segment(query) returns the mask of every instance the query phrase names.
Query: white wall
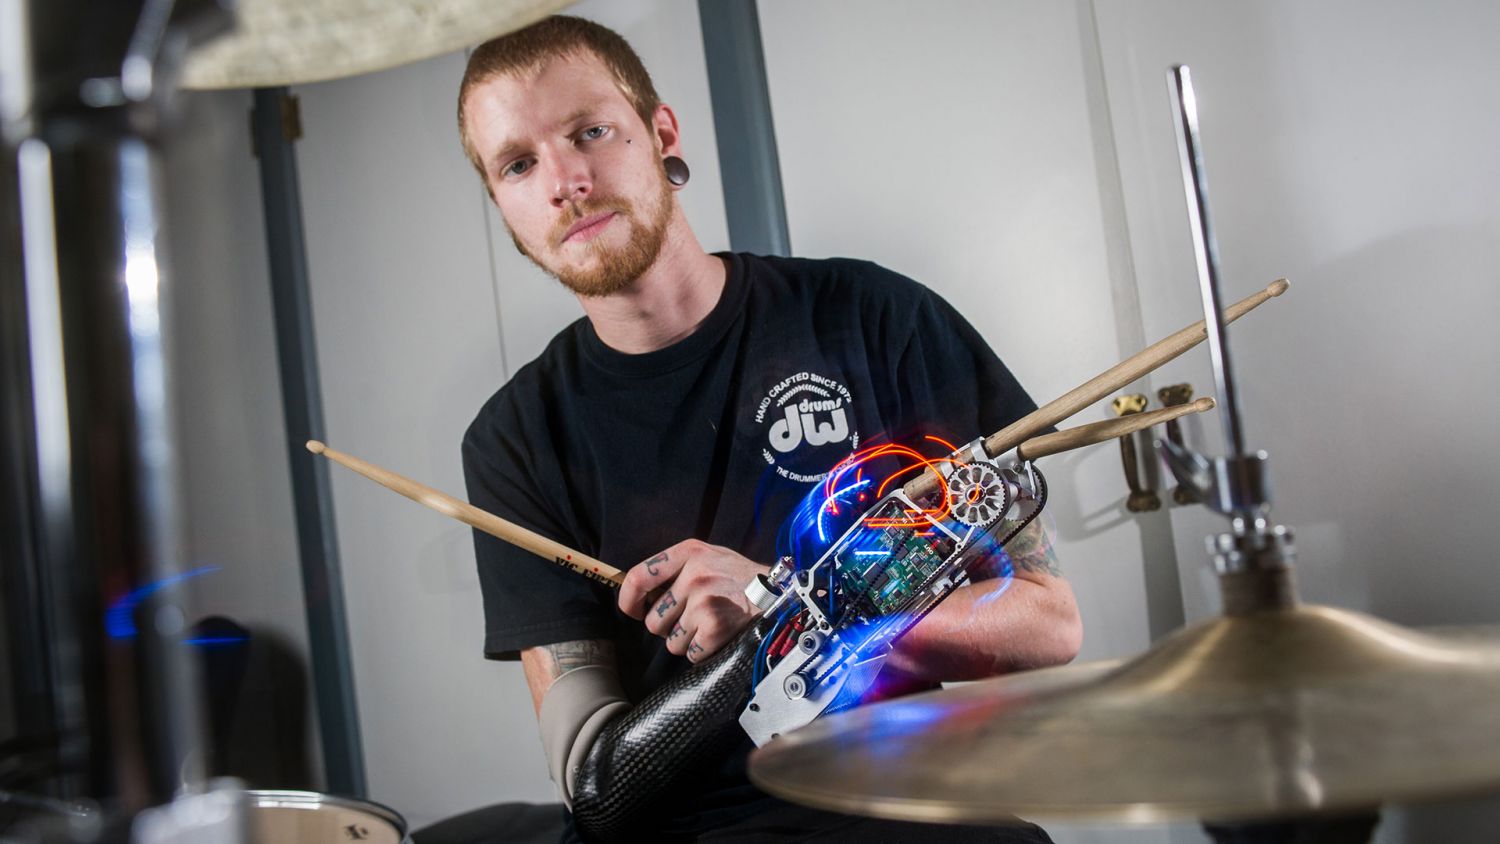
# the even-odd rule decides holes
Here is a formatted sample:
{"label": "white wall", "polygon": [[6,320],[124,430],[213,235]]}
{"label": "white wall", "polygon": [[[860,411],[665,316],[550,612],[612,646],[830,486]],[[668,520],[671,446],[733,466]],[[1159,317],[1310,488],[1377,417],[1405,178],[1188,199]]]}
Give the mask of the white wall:
{"label": "white wall", "polygon": [[[563,326],[582,315],[576,301],[515,251],[459,146],[453,111],[465,57],[455,54],[369,76],[299,87],[306,136],[298,145],[308,243],[310,276],[329,444],[444,490],[463,495],[459,440],[480,405]],[[482,657],[483,618],[469,529],[413,504],[351,473],[334,469],[333,493],[371,798],[391,804],[418,826],[470,808],[507,800],[555,801],[546,775],[531,703],[518,663],[485,662]],[[680,196],[706,249],[727,248],[722,197],[696,5],[688,0],[579,4],[570,12],[596,18],[631,40],[659,80],[659,93],[679,110],[693,181]]]}

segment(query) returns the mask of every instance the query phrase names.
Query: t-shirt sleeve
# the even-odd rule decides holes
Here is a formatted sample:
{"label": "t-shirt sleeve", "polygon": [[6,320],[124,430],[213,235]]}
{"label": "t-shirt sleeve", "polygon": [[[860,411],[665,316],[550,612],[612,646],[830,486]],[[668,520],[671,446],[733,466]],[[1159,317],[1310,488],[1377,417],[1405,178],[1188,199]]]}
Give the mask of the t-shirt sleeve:
{"label": "t-shirt sleeve", "polygon": [[[570,570],[476,529],[473,534],[485,619],[484,655],[489,659],[516,660],[523,648],[565,641],[614,636],[614,595],[605,587],[585,579]],[[536,467],[530,464],[531,453],[503,431],[488,408],[466,433],[461,449],[467,493],[471,504],[571,547],[580,546],[545,504],[545,493],[533,479]]]}
{"label": "t-shirt sleeve", "polygon": [[898,357],[894,376],[901,405],[899,415],[908,429],[953,438],[956,446],[990,435],[1036,409],[1036,404],[985,340],[961,314],[938,295],[929,291],[914,310],[911,333]]}

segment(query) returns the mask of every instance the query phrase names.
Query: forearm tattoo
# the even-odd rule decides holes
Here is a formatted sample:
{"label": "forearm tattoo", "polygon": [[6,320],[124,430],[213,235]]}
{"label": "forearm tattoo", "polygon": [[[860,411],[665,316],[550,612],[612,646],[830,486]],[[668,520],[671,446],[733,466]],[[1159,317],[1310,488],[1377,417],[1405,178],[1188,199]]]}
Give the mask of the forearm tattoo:
{"label": "forearm tattoo", "polygon": [[561,642],[540,646],[539,650],[545,655],[545,667],[553,680],[574,669],[592,665],[614,665],[616,657],[615,645],[612,641],[601,639],[589,639]]}
{"label": "forearm tattoo", "polygon": [[1015,570],[1031,573],[1045,572],[1054,577],[1061,576],[1061,571],[1053,544],[1051,533],[1044,525],[1041,519],[1034,521],[1006,545],[1004,551],[1008,556]]}

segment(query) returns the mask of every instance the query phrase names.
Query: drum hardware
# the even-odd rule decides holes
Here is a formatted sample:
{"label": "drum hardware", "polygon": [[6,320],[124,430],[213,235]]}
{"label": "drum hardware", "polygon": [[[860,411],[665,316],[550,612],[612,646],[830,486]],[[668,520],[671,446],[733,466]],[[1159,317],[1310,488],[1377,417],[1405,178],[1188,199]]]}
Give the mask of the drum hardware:
{"label": "drum hardware", "polygon": [[1170,75],[1193,239],[1228,456],[1208,459],[1168,440],[1159,445],[1178,479],[1231,524],[1208,543],[1223,594],[1224,615],[1183,628],[1129,661],[1048,668],[830,715],[753,752],[749,768],[752,780],[776,796],[817,807],[911,820],[981,823],[1015,816],[1130,823],[1199,819],[1218,841],[1299,841],[1334,831],[1345,841],[1365,840],[1373,827],[1371,811],[1381,804],[1485,793],[1500,787],[1500,650],[1488,637],[1438,636],[1412,631],[1357,612],[1300,604],[1294,584],[1292,534],[1271,522],[1268,456],[1245,450],[1231,363],[1219,314],[1216,246],[1208,219],[1195,100],[1187,67],[1175,67]]}
{"label": "drum hardware", "polygon": [[[1164,407],[1172,407],[1186,403],[1192,399],[1193,387],[1188,382],[1160,388],[1157,393]],[[1172,489],[1172,500],[1179,505],[1186,505],[1196,503],[1200,501],[1191,487],[1179,484]],[[1180,423],[1174,420],[1166,424],[1167,441],[1185,450],[1186,446]]]}
{"label": "drum hardware", "polygon": [[[1126,435],[1119,438],[1124,472],[1130,492],[1126,502],[1127,510],[1134,513],[1158,510],[1162,503],[1154,489],[1149,488],[1148,482],[1142,479],[1134,435]],[[1124,417],[1142,412],[1150,403],[1145,394],[1124,394],[1113,399],[1111,406],[1116,416]],[[1166,424],[1173,425],[1178,423],[1173,419]]]}

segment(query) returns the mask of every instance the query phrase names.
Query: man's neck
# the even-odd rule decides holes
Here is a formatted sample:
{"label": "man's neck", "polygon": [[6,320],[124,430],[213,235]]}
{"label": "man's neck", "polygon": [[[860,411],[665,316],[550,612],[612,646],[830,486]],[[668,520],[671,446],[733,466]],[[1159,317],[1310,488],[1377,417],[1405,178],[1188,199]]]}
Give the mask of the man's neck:
{"label": "man's neck", "polygon": [[728,267],[722,259],[704,252],[679,209],[674,212],[660,255],[650,268],[625,292],[603,297],[578,297],[598,337],[610,348],[630,354],[640,354],[664,348],[692,334],[715,307],[723,291]]}

